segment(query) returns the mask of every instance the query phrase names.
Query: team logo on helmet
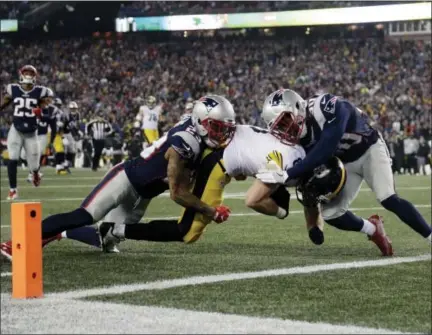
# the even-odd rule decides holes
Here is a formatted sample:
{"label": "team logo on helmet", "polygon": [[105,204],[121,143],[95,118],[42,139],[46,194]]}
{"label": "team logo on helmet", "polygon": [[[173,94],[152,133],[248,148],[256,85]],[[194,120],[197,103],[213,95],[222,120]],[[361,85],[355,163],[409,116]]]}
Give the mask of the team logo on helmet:
{"label": "team logo on helmet", "polygon": [[283,90],[278,90],[273,97],[270,102],[271,106],[278,106],[282,104],[283,104]]}
{"label": "team logo on helmet", "polygon": [[207,112],[209,112],[219,104],[218,102],[213,99],[207,97],[203,97],[198,100],[201,102],[206,106]]}

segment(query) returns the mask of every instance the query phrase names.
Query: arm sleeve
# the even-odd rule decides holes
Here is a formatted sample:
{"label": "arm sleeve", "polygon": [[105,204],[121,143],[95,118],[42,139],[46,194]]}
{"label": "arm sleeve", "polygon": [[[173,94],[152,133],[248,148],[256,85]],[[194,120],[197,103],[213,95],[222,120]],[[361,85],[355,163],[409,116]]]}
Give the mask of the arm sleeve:
{"label": "arm sleeve", "polygon": [[304,173],[308,173],[318,166],[326,162],[335,154],[338,145],[344,133],[350,116],[350,112],[346,107],[344,102],[336,101],[335,111],[332,118],[326,115],[326,120],[319,140],[302,161],[287,170],[289,179],[295,179],[301,177]]}

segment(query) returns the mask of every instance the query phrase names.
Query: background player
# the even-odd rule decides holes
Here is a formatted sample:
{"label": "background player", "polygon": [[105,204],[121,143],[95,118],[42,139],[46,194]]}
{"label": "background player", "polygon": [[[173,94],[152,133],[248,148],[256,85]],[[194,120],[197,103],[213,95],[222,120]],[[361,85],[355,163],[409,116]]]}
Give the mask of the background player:
{"label": "background player", "polygon": [[393,251],[390,240],[385,235],[382,224],[377,224],[383,220],[377,215],[371,216],[368,220],[360,218],[349,211],[349,206],[356,197],[360,189],[363,178],[374,192],[379,202],[388,210],[394,213],[404,222],[424,237],[431,241],[431,228],[413,205],[396,194],[391,166],[391,160],[385,143],[378,131],[370,126],[364,113],[349,102],[330,94],[324,94],[311,98],[306,102],[296,92],[289,90],[280,90],[272,93],[265,101],[262,115],[271,130],[281,141],[295,143],[300,142],[307,152],[306,158],[298,164],[282,172],[284,173],[268,171],[257,176],[264,182],[286,183],[308,173],[334,155],[340,158],[345,165],[347,172],[347,182],[341,194],[331,202],[323,205],[323,217],[327,223],[339,229],[364,232],[377,244],[383,255],[392,255]]}
{"label": "background player", "polygon": [[75,158],[77,151],[78,146],[78,142],[82,137],[82,133],[79,127],[81,118],[78,109],[78,105],[75,101],[71,101],[68,103],[68,107],[66,111],[66,123],[64,128],[63,145],[64,145],[65,159],[66,170],[70,172],[69,168],[74,166]]}
{"label": "background player", "polygon": [[[53,142],[56,135],[57,129],[55,115],[56,106],[49,104],[45,112],[38,121],[38,128],[37,132],[39,144],[39,147],[41,151],[40,160],[40,166],[42,166],[46,160],[46,152]],[[21,152],[21,159],[25,160],[26,154],[24,147]],[[32,173],[30,173],[27,179],[28,182],[32,182]],[[48,141],[48,128],[50,131],[50,137]],[[40,175],[43,176],[43,175],[40,171]]]}
{"label": "background player", "polygon": [[157,99],[153,96],[149,96],[146,101],[146,105],[141,106],[136,117],[135,125],[134,123],[135,128],[141,128],[143,132],[144,138],[147,144],[150,145],[159,138],[159,129],[158,131],[159,123],[159,119],[163,111],[162,104],[157,105]]}
{"label": "background player", "polygon": [[61,99],[57,98],[54,101],[54,106],[56,107],[53,112],[53,114],[56,124],[56,134],[54,137],[52,144],[55,153],[56,173],[60,175],[65,175],[70,173],[65,157],[65,147],[63,142],[65,129],[68,121],[67,116],[65,112],[63,112],[61,108],[63,104]]}
{"label": "background player", "polygon": [[7,142],[7,146],[10,160],[8,164],[8,175],[10,188],[7,200],[13,200],[18,198],[17,183],[17,170],[18,160],[23,147],[26,151],[26,159],[29,169],[32,174],[32,181],[34,186],[40,185],[40,176],[39,172],[40,164],[40,151],[37,133],[38,123],[37,118],[40,118],[42,114],[42,109],[47,107],[53,96],[53,92],[47,87],[36,85],[37,71],[32,65],[26,65],[19,70],[19,84],[11,84],[7,85],[4,100],[0,107],[0,111],[10,104],[13,103],[13,122],[8,133]]}
{"label": "background player", "polygon": [[[217,96],[208,96],[200,99],[199,103],[195,104],[193,116],[178,123],[168,133],[145,150],[138,158],[121,163],[111,169],[83,202],[79,208],[71,212],[53,215],[43,220],[42,229],[42,238],[47,239],[52,239],[62,232],[67,230],[91,225],[105,217],[109,213],[122,222],[134,209],[139,208],[144,213],[151,199],[169,189],[172,199],[178,204],[186,208],[191,208],[212,220],[219,222],[227,220],[230,212],[229,208],[222,206],[213,207],[206,204],[190,191],[191,172],[197,169],[202,154],[206,147],[217,149],[228,144],[234,134],[235,128],[235,114],[231,103],[223,97]],[[147,227],[141,228],[145,225],[136,225],[131,233],[137,239],[141,239],[146,233]],[[1,253],[11,258],[11,241],[1,244]],[[172,222],[164,227],[165,231],[175,231],[179,234],[179,226]],[[153,230],[160,230],[159,226],[153,224]]]}

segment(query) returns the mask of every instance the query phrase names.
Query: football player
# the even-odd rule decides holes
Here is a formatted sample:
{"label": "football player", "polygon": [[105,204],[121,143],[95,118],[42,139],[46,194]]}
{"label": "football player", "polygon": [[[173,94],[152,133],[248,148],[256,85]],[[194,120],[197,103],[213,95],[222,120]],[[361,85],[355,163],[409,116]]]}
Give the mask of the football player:
{"label": "football player", "polygon": [[13,123],[8,131],[7,145],[10,159],[8,165],[8,175],[10,188],[7,200],[13,200],[18,198],[17,183],[17,170],[18,160],[23,147],[26,151],[26,158],[29,169],[32,175],[32,182],[34,186],[39,186],[41,180],[39,172],[40,164],[40,151],[37,132],[38,126],[38,121],[45,112],[44,110],[52,100],[53,94],[52,90],[46,87],[36,85],[37,72],[36,68],[30,65],[26,65],[19,70],[19,83],[7,85],[2,104],[0,106],[0,111],[10,104],[13,103]]}
{"label": "football player", "polygon": [[55,108],[53,111],[53,115],[56,123],[56,134],[53,139],[52,144],[55,154],[56,169],[56,173],[60,175],[65,175],[71,172],[66,161],[65,154],[65,147],[63,142],[65,135],[65,127],[67,126],[68,120],[67,114],[61,109],[63,104],[62,99],[56,98],[53,104]]}
{"label": "football player", "polygon": [[70,101],[68,104],[68,108],[66,114],[66,123],[64,127],[63,143],[64,147],[65,157],[65,161],[67,165],[66,169],[70,172],[69,168],[74,166],[75,158],[77,150],[77,142],[82,138],[82,133],[80,130],[80,124],[81,120],[79,111],[78,110],[78,104],[74,101]]}
{"label": "football player", "polygon": [[146,101],[146,105],[141,106],[136,117],[135,125],[134,123],[135,128],[141,128],[147,145],[150,145],[159,138],[159,132],[158,128],[159,124],[159,119],[163,110],[161,103],[158,106],[155,96],[149,96]]}
{"label": "football player", "polygon": [[397,215],[400,219],[425,238],[431,241],[431,228],[413,205],[396,194],[391,166],[391,160],[386,145],[379,132],[370,126],[366,115],[350,102],[330,94],[321,94],[305,101],[295,91],[283,89],[270,94],[264,103],[262,116],[267,123],[271,132],[283,142],[288,143],[300,143],[306,150],[307,154],[306,158],[294,166],[283,171],[262,171],[257,177],[267,183],[285,183],[303,176],[311,171],[334,155],[340,158],[345,165],[347,176],[346,185],[340,194],[330,202],[322,205],[322,215],[327,223],[339,229],[363,232],[378,246],[384,256],[389,256],[393,254],[391,242],[384,232],[382,219],[377,215],[373,215],[368,219],[361,218],[349,211],[349,206],[356,197],[364,179],[372,190],[383,207]]}
{"label": "football player", "polygon": [[[42,225],[42,236],[45,242],[57,238],[60,233],[77,228],[92,225],[105,217],[113,222],[124,222],[131,213],[136,211],[142,216],[152,198],[169,189],[172,200],[187,209],[192,208],[207,219],[220,223],[228,219],[230,212],[228,207],[221,205],[214,206],[206,204],[190,190],[191,173],[196,170],[200,162],[200,158],[207,147],[217,149],[225,146],[230,142],[235,131],[235,115],[231,102],[220,96],[207,96],[200,99],[199,103],[195,104],[193,116],[178,123],[164,136],[142,152],[140,157],[116,165],[108,172],[102,180],[84,200],[80,207],[71,212],[53,215],[43,220]],[[116,235],[132,239],[141,240],[160,235],[166,239],[166,234],[172,234],[171,238],[184,239],[184,232],[181,226],[175,221],[164,224],[130,225],[118,225],[120,231],[115,231]],[[11,259],[11,241],[1,243],[1,253]]]}
{"label": "football player", "polygon": [[[53,104],[49,104],[45,112],[38,121],[38,128],[37,132],[40,150],[41,150],[40,163],[42,167],[42,162],[47,158],[46,152],[49,146],[51,146],[56,135],[57,130],[55,114],[55,111],[57,107]],[[21,158],[25,159],[26,155],[24,147],[21,153]],[[29,173],[27,180],[28,182],[32,182],[32,173]],[[48,143],[48,127],[50,130],[50,138]],[[40,175],[43,176],[42,172],[40,172]]]}

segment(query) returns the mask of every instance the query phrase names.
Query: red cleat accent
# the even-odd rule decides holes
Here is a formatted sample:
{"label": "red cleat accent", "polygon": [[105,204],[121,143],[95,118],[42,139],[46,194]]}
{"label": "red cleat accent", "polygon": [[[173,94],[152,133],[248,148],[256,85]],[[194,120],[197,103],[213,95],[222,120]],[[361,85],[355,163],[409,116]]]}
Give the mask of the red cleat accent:
{"label": "red cleat accent", "polygon": [[[12,261],[12,242],[10,239],[9,241],[1,243],[0,246],[0,251],[3,256],[9,260]],[[61,240],[62,238],[61,234],[59,234],[55,236],[47,239],[42,240],[42,248],[44,247],[51,242],[57,240]]]}
{"label": "red cleat accent", "polygon": [[57,240],[61,240],[62,238],[61,234],[57,234],[56,236],[42,240],[42,247],[44,247],[51,242]]}
{"label": "red cleat accent", "polygon": [[33,179],[32,181],[34,186],[37,187],[40,185],[41,179],[40,173],[37,171],[36,171],[32,173],[33,175]]}
{"label": "red cleat accent", "polygon": [[0,244],[0,249],[1,255],[2,255],[7,258],[7,259],[11,261],[12,259],[12,243],[11,241],[7,241]]}
{"label": "red cleat accent", "polygon": [[383,218],[377,215],[372,215],[368,220],[373,224],[375,225],[376,229],[375,233],[371,236],[368,236],[370,240],[375,243],[380,250],[382,254],[382,256],[393,256],[393,250],[390,238],[386,235],[384,228],[384,223]]}

